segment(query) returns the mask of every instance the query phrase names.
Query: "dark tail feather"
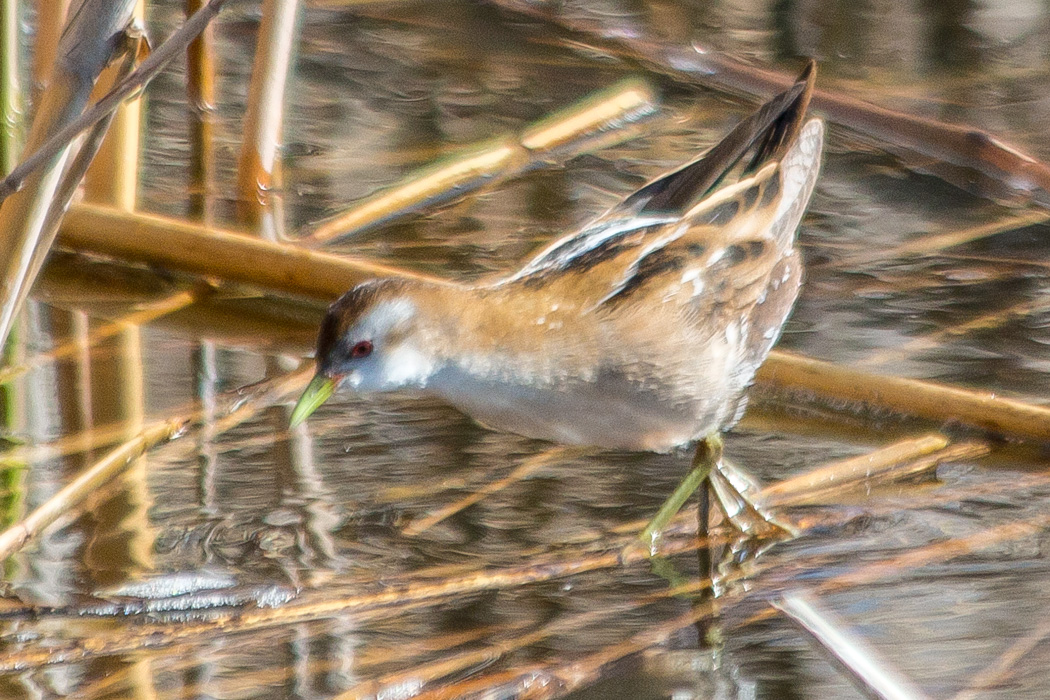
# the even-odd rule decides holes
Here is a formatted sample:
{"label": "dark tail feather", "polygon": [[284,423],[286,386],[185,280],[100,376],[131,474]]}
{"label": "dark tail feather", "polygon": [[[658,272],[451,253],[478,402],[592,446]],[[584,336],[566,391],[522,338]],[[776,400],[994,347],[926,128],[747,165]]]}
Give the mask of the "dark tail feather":
{"label": "dark tail feather", "polygon": [[750,151],[754,149],[754,156],[743,173],[752,172],[771,159],[779,158],[795,139],[803,123],[813,89],[817,65],[811,59],[792,87],[768,101],[757,111],[740,123],[718,144],[702,156],[640,189],[621,204],[625,208],[640,207],[637,213],[648,214],[682,211],[716,188],[729,171]]}

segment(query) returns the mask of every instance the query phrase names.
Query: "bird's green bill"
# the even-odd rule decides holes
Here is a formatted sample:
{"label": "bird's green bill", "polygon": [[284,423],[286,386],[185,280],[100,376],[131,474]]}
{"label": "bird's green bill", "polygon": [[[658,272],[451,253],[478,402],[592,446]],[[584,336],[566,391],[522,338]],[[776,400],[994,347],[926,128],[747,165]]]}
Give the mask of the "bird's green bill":
{"label": "bird's green bill", "polygon": [[290,421],[290,427],[294,428],[304,421],[320,406],[331,397],[335,390],[337,382],[333,379],[319,375],[315,376],[299,399],[292,413]]}

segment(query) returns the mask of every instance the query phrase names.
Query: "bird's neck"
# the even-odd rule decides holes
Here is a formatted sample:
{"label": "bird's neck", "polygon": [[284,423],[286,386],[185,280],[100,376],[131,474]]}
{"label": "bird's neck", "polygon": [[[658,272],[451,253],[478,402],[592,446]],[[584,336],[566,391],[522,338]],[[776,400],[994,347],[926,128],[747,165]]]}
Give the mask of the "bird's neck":
{"label": "bird's neck", "polygon": [[497,377],[505,379],[521,375],[530,381],[559,374],[584,371],[599,357],[597,331],[580,322],[580,311],[571,304],[516,286],[495,287],[426,289],[417,299],[421,342],[434,350],[435,367],[449,367],[481,379]]}

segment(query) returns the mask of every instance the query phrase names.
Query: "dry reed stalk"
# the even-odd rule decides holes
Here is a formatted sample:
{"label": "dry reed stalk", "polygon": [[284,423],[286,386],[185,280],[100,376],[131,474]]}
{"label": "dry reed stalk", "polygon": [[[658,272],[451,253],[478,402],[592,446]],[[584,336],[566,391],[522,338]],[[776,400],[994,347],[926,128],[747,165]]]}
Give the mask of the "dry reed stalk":
{"label": "dry reed stalk", "polygon": [[[319,602],[295,602],[279,608],[244,611],[219,616],[202,623],[149,625],[122,631],[110,637],[98,637],[63,646],[37,650],[31,649],[6,654],[0,661],[0,672],[59,663],[69,663],[102,655],[115,655],[197,641],[211,636],[249,632],[278,626],[304,623],[346,614],[358,615],[379,609],[401,611],[419,606],[426,607],[448,598],[542,582],[586,572],[648,562],[650,557],[640,552],[621,554],[618,550],[573,560],[558,560],[537,566],[529,565],[474,573],[435,582],[425,581],[390,587],[371,593],[357,593]],[[682,540],[661,540],[658,554],[668,557],[693,551],[704,543],[692,537]]]}
{"label": "dry reed stalk", "polygon": [[987,455],[991,448],[985,443],[965,442],[949,446],[946,439],[939,435],[929,435],[920,438],[902,441],[870,453],[824,466],[765,487],[757,495],[756,499],[763,507],[776,508],[789,504],[799,505],[820,500],[825,502],[830,496],[864,485],[868,487],[884,482],[898,480],[929,470],[944,462],[975,459]]}
{"label": "dry reed stalk", "polygon": [[[435,582],[423,581],[390,588],[374,593],[356,594],[317,603],[293,603],[281,608],[220,616],[206,623],[163,625],[149,625],[113,638],[99,637],[40,650],[29,649],[10,653],[0,660],[0,672],[82,660],[100,655],[122,654],[146,649],[200,641],[208,637],[302,623],[349,613],[360,614],[380,608],[394,611],[432,604],[447,598],[491,590],[503,590],[592,571],[650,561],[644,554],[628,552],[625,556],[619,550],[580,558],[549,561],[539,564],[476,572]],[[814,590],[822,594],[873,583],[919,566],[945,561],[1014,539],[1036,535],[1050,525],[1050,516],[1041,516],[1031,520],[1002,526],[967,537],[933,543],[881,562],[863,566],[825,582]],[[601,672],[605,666],[625,656],[659,644],[679,630],[709,616],[713,608],[706,602],[706,608],[699,609],[565,667],[587,671],[575,677],[581,681]],[[692,551],[707,544],[692,537],[682,540],[662,540],[660,554],[667,557]],[[745,623],[765,619],[776,613],[771,609],[749,618]],[[742,594],[732,592],[720,602],[727,602]],[[567,680],[555,672],[560,681]]]}
{"label": "dry reed stalk", "polygon": [[[244,632],[249,630],[229,624],[233,618],[224,618],[217,621],[217,625],[191,625],[194,629],[188,630],[180,625],[151,625],[150,632],[156,636],[144,635],[137,639],[145,646],[160,646],[181,642],[185,643],[198,642],[204,637],[238,631]],[[930,563],[944,557],[963,555],[976,549],[998,543],[1012,536],[1031,534],[1035,531],[1029,523],[1027,527],[1002,529],[991,537],[968,537],[962,545],[945,547],[942,542],[923,548],[926,554],[912,559]],[[91,638],[88,643],[79,645],[80,651],[64,647],[56,651],[61,660],[74,661],[103,654],[128,652],[126,640],[109,640],[105,638]],[[503,571],[511,576],[501,581],[504,588],[521,586],[548,579],[544,576],[534,577],[539,571],[555,577],[566,573],[564,563],[548,562]],[[386,602],[394,608],[384,608],[387,615],[435,603],[442,598],[429,596],[455,581],[447,581],[437,583],[425,582],[417,587],[411,601],[402,606],[395,600]],[[362,599],[357,595],[344,599],[344,606],[358,617],[371,617],[368,612],[380,612],[368,607],[378,601],[370,596]],[[295,623],[337,615],[327,603],[297,612],[288,622]],[[15,661],[32,666],[56,661],[45,652],[30,651],[17,653]],[[899,574],[901,570],[876,566],[865,567],[867,582],[873,582],[884,576]],[[460,683],[423,692],[419,697],[461,697],[458,695],[445,695],[449,688],[461,687]],[[459,581],[473,580],[477,583],[485,581],[486,571],[477,574],[460,576]],[[849,586],[833,578],[827,592]],[[752,619],[764,619],[774,614],[772,610],[761,614]],[[459,589],[450,594],[468,594],[472,588],[465,589]],[[271,625],[254,621],[252,629]],[[467,681],[473,687],[476,680],[484,688],[482,681],[478,678]],[[628,647],[625,654],[645,650]],[[617,566],[614,556],[607,562],[608,566]],[[698,544],[693,540],[682,552]],[[672,626],[669,635],[681,628]],[[500,673],[501,680],[510,680],[506,675]],[[603,669],[599,668],[593,673],[601,673]],[[279,624],[280,620],[273,620],[272,624]],[[293,608],[301,603],[292,603]],[[721,598],[725,603],[729,598]]]}
{"label": "dry reed stalk", "polygon": [[[214,217],[213,191],[215,175],[215,149],[214,145],[216,90],[216,68],[214,30],[210,24],[190,44],[187,50],[187,94],[189,105],[190,129],[190,211],[192,217],[210,225]],[[186,17],[190,17],[203,7],[203,0],[186,0]]]}
{"label": "dry reed stalk", "polygon": [[0,469],[28,468],[45,461],[91,452],[120,441],[128,432],[128,427],[124,421],[94,426],[84,430],[63,436],[52,441],[27,447],[17,447],[0,455]]}
{"label": "dry reed stalk", "polygon": [[[521,620],[507,624],[491,625],[443,633],[438,636],[425,638],[412,645],[413,652],[417,654],[428,654],[436,652],[448,651],[460,646],[482,642],[499,634],[518,633],[526,626]],[[387,646],[376,644],[359,650],[355,655],[355,670],[362,671],[380,668],[405,659],[406,646],[401,642]]]}
{"label": "dry reed stalk", "polygon": [[[978,195],[996,198],[1033,198],[1044,206],[1050,205],[1050,167],[1013,146],[982,130],[940,122],[884,108],[853,98],[818,88],[813,95],[811,107],[831,121],[874,140],[884,149],[908,158],[919,155],[918,166],[925,172],[935,171],[938,176]],[[513,12],[541,19],[577,35],[572,43],[586,48],[595,47],[603,53],[638,61],[675,79],[765,99],[788,88],[794,81],[794,75],[761,68],[694,43],[690,45],[649,38],[636,25],[624,32],[622,27],[610,27],[601,14],[565,10],[557,3],[536,3],[529,0],[488,0],[493,4]],[[952,167],[938,168],[939,163]]]}
{"label": "dry reed stalk", "polygon": [[[386,690],[407,685],[423,686],[440,678],[472,667],[494,662],[515,650],[541,642],[560,632],[575,630],[629,610],[634,610],[671,597],[695,594],[711,587],[708,579],[675,588],[669,588],[630,602],[619,608],[578,614],[520,635],[521,624],[447,634],[437,639],[424,639],[422,644],[409,647],[405,645],[371,654],[355,656],[355,673],[365,675],[369,668],[409,659],[408,654],[419,655],[451,650],[458,646],[494,637],[498,633],[511,636],[482,648],[446,656],[439,661],[431,662],[362,682],[336,697],[342,699],[379,697]],[[241,675],[237,681],[257,688],[290,676],[287,668]],[[423,600],[391,610],[370,610],[355,616],[355,623],[401,615],[428,604]],[[92,687],[92,695],[111,690],[121,680],[109,677]],[[326,663],[313,664],[311,671],[323,671]],[[184,668],[195,663],[191,660],[178,666]]]}
{"label": "dry reed stalk", "polygon": [[34,105],[38,104],[39,93],[48,84],[57,54],[60,37],[65,25],[70,0],[36,0],[36,11],[35,34],[33,50],[31,101]]}
{"label": "dry reed stalk", "polygon": [[437,283],[452,284],[444,280],[348,256],[338,256],[262,240],[237,233],[209,228],[179,220],[138,213],[124,213],[110,208],[83,204],[71,208],[63,222],[60,241],[65,246],[122,258],[326,300],[333,299],[357,283],[380,276],[412,277]]}
{"label": "dry reed stalk", "polygon": [[[513,696],[518,700],[542,700],[559,697],[602,678],[613,664],[626,657],[663,644],[676,633],[712,616],[717,606],[725,606],[743,595],[739,588],[731,589],[718,600],[695,603],[692,609],[678,618],[656,626],[621,643],[555,668],[544,667],[541,681],[529,683],[522,677],[498,686],[490,685],[485,691],[497,697],[504,688],[525,687],[524,692]],[[1036,535],[1050,525],[1050,516],[1041,516],[1030,521],[1003,526],[971,536],[925,546],[886,561],[860,567],[852,572],[831,579],[816,588],[817,593],[828,593],[896,576],[911,567],[945,561],[1017,538]],[[745,625],[768,619],[777,613],[772,607],[740,623]],[[446,697],[439,688],[428,694],[419,694],[418,698],[435,698]]]}
{"label": "dry reed stalk", "polygon": [[25,518],[0,534],[0,561],[5,560],[22,547],[27,541],[74,508],[86,498],[96,492],[98,488],[126,469],[135,459],[153,447],[172,438],[184,428],[185,422],[181,420],[159,422],[146,428],[135,438],[118,447],[71,482],[46,502],[37,508]]}
{"label": "dry reed stalk", "polygon": [[[398,606],[408,603],[442,600],[450,597],[517,587],[603,569],[647,563],[651,559],[647,554],[639,552],[624,552],[606,549],[598,553],[573,559],[567,557],[548,561],[538,565],[529,564],[501,569],[476,571],[435,581],[426,579],[401,585],[393,585],[372,593],[355,593],[332,601],[293,603],[279,609],[254,611],[237,615],[237,628],[251,629],[303,622],[379,607]],[[657,553],[664,558],[691,552],[706,542],[692,536],[678,540],[662,540]]]}
{"label": "dry reed stalk", "polygon": [[23,120],[23,112],[19,63],[19,13],[17,0],[0,0],[0,175],[6,175],[15,166],[21,147],[21,132]]}
{"label": "dry reed stalk", "polygon": [[[518,665],[512,669],[471,676],[461,681],[423,691],[412,696],[412,700],[463,700],[467,698],[476,698],[497,697],[518,700],[531,688],[549,682],[546,666],[536,663]],[[498,689],[499,695],[494,697],[491,693]]]}
{"label": "dry reed stalk", "polygon": [[5,200],[25,186],[29,177],[39,169],[62,154],[78,136],[106,118],[126,99],[139,90],[152,79],[205,28],[228,0],[209,0],[207,4],[158,47],[129,75],[94,105],[50,135],[36,149],[25,148],[26,155],[16,168],[0,181],[0,201]]}
{"label": "dry reed stalk", "polygon": [[[26,543],[29,539],[111,479],[129,467],[136,458],[157,444],[171,440],[183,433],[186,427],[200,420],[202,412],[197,410],[190,413],[157,423],[144,429],[138,436],[115,449],[36,509],[24,520],[0,534],[0,560],[6,559]],[[307,366],[257,385],[249,396],[236,395],[227,414],[215,422],[215,430],[222,433],[257,415],[260,410],[283,398],[303,389],[313,374],[312,367]]]}
{"label": "dry reed stalk", "polygon": [[[256,415],[262,410],[283,399],[301,392],[312,378],[314,373],[314,368],[310,362],[297,369],[265,381],[253,387],[250,395],[242,397],[240,392],[234,392],[236,398],[231,406],[224,410],[224,415],[215,420],[211,427],[214,435],[218,435],[242,424]],[[196,423],[200,414],[195,411],[192,418]]]}
{"label": "dry reed stalk", "polygon": [[940,423],[958,423],[974,429],[1021,440],[1050,441],[1050,409],[999,396],[993,392],[972,390],[927,381],[873,374],[786,352],[774,350],[758,373],[756,380],[767,388],[787,393],[807,393],[818,399],[859,404],[866,408],[886,409],[900,415],[911,416]]}
{"label": "dry reed stalk", "polygon": [[657,111],[658,99],[652,86],[644,80],[631,78],[589,96],[574,105],[554,113],[530,125],[517,134],[487,141],[410,175],[400,182],[354,205],[347,211],[319,224],[313,231],[300,239],[300,243],[316,245],[366,230],[434,203],[458,196],[499,179],[505,179],[551,160],[561,160],[583,152],[594,138],[617,132],[625,125],[651,115]]}
{"label": "dry reed stalk", "polygon": [[[895,517],[903,510],[911,508],[927,510],[974,500],[1013,498],[1023,501],[1030,498],[1033,491],[1043,492],[1050,484],[1050,474],[1015,474],[1006,486],[1000,480],[990,486],[981,482],[966,486],[953,485],[947,489],[938,484],[925,487],[918,485],[914,488],[889,494],[884,499],[868,500],[859,506],[866,515],[874,518]],[[791,513],[791,525],[802,534],[817,528],[825,530],[849,523],[855,519],[857,511],[855,507],[847,507],[830,512],[824,509]],[[836,505],[831,499],[825,499],[822,493],[811,501],[817,505]],[[803,494],[798,501],[791,501],[784,506],[791,507],[812,504]],[[926,466],[922,462],[940,458],[939,452],[918,459],[916,467]],[[967,442],[947,447],[945,453],[958,447],[962,450],[972,448]],[[643,523],[631,523],[637,529]],[[688,512],[695,513],[695,507]],[[1041,465],[1045,467],[1045,459]]]}
{"label": "dry reed stalk", "polygon": [[[820,466],[791,478],[769,485],[754,493],[752,497],[756,505],[763,509],[783,508],[804,505],[814,502],[824,502],[835,494],[854,489],[863,484],[867,485],[899,480],[928,470],[943,462],[979,458],[989,453],[990,449],[985,443],[971,442],[948,445],[947,439],[937,433],[918,438],[904,440],[875,450],[866,454]],[[637,520],[616,526],[613,533],[638,533],[647,524],[647,520]],[[675,519],[675,523],[690,523],[694,517],[694,509],[686,509]],[[812,523],[793,521],[790,526],[804,532]]]}
{"label": "dry reed stalk", "polygon": [[[30,466],[35,463],[92,451],[118,441],[129,433],[127,421],[117,420],[109,423],[97,425],[73,434],[67,434],[53,441],[28,447],[19,447],[0,454],[0,468],[9,468],[15,465]],[[209,406],[183,406],[170,410],[171,414],[184,417],[189,422],[202,423],[202,432],[212,431],[211,436],[216,437],[224,430],[231,427],[223,413],[229,413],[229,406],[222,410],[214,400]],[[276,400],[305,387],[309,372],[309,366],[270,380],[266,383],[268,395]],[[279,434],[244,439],[236,443],[237,449],[249,449],[270,444],[286,436]],[[251,413],[247,412],[235,416],[234,424],[250,417]],[[71,341],[77,353],[86,350],[83,343]],[[255,404],[261,401],[253,393]]]}
{"label": "dry reed stalk", "polygon": [[513,139],[495,139],[410,175],[400,182],[353,205],[351,209],[321,223],[310,233],[300,238],[298,242],[302,244],[319,245],[344,236],[362,232],[400,216],[408,214],[455,194],[469,191],[491,181],[499,174],[520,170],[525,163],[524,152]]}
{"label": "dry reed stalk", "polygon": [[[40,230],[39,241],[49,241],[46,247],[42,245],[35,248],[30,259],[23,262],[28,264],[24,279],[35,281],[42,269],[67,207],[75,194],[96,153],[101,145],[113,118],[111,113],[92,127],[82,140],[79,147],[59,179],[47,211],[42,213],[39,226]],[[30,293],[31,285],[27,283],[21,286],[13,303],[14,308],[23,306]],[[130,68],[134,55],[128,55],[125,60],[125,68]]]}
{"label": "dry reed stalk", "polygon": [[[32,172],[25,181],[25,187],[4,200],[0,209],[0,276],[3,280],[4,294],[0,301],[0,343],[5,342],[55,236],[57,219],[73,193],[78,175],[73,168],[63,177],[63,169],[71,152],[69,141],[47,159],[41,169]],[[59,44],[59,54],[47,88],[43,94],[25,146],[26,153],[38,152],[47,140],[74,121],[84,110],[90,96],[91,87],[102,70],[124,51],[121,39],[130,19],[135,0],[85,0],[79,11],[72,16]],[[90,152],[86,144],[83,152]]]}
{"label": "dry reed stalk", "polygon": [[[102,207],[83,205],[71,209],[62,229],[62,242],[72,247],[228,279],[328,299],[359,282],[378,276],[411,276],[405,270],[356,259],[291,248],[250,239],[235,233],[213,230],[179,221],[141,214],[127,214]],[[1026,439],[1043,440],[1050,436],[1050,410],[980,392],[921,381],[868,374],[774,350],[758,378],[763,384],[787,390],[811,391],[822,397],[866,403],[870,406],[938,421],[958,420],[976,427]],[[167,241],[161,248],[150,243],[157,240]],[[416,275],[433,282],[441,279]]]}
{"label": "dry reed stalk", "polygon": [[[80,407],[86,413],[74,417],[74,425],[80,425],[90,411],[90,422],[117,422],[125,426],[124,439],[141,430],[144,418],[141,348],[137,328],[129,328],[119,332],[119,342],[111,344],[115,353],[109,362],[79,364],[79,382],[68,385],[58,384],[59,393],[73,393],[76,402],[68,405]],[[83,140],[74,158],[59,179],[50,204],[39,220],[31,222],[34,228],[38,227],[37,240],[53,241],[65,208],[88,169],[113,118],[111,114],[94,126]],[[125,533],[135,533],[130,537],[121,537],[119,547],[105,554],[111,561],[115,555],[126,554],[128,571],[149,560],[152,549],[152,541],[147,523],[144,473],[139,460],[134,460],[120,472],[128,474],[124,485],[138,494],[128,497],[131,508],[119,524],[127,527]],[[69,75],[66,64],[82,50],[92,51],[91,42],[83,42],[77,38],[94,22],[82,16],[93,8],[80,6],[59,46],[67,47],[71,41],[77,52],[62,54],[55,75]],[[28,295],[29,285],[38,275],[50,244],[36,246],[28,260],[22,260],[25,285],[15,291],[13,307],[19,309]],[[137,58],[136,43],[140,50],[145,43],[141,36],[125,45],[129,32],[125,30],[116,37],[117,42],[105,45],[106,50],[124,54],[123,65],[115,66],[122,72],[128,72]],[[70,348],[86,352],[86,324]],[[130,138],[135,154],[133,168],[137,171],[138,129]],[[105,401],[81,401],[82,396],[106,397]],[[103,523],[96,523],[104,534],[116,529]],[[91,557],[91,549],[99,541],[92,537],[86,556]],[[113,371],[119,366],[116,377],[100,375],[107,371]],[[115,3],[109,10],[118,13],[122,11]],[[118,186],[112,190],[118,195],[122,194]],[[83,92],[73,93],[81,98]],[[113,19],[108,15],[101,19]]]}
{"label": "dry reed stalk", "polygon": [[[931,564],[942,563],[998,545],[1028,537],[1038,536],[1050,527],[1050,515],[1040,515],[1025,521],[1011,522],[964,537],[939,541],[914,549],[884,560],[863,565],[851,571],[826,580],[813,588],[813,593],[823,595],[876,583]],[[771,607],[742,621],[740,627],[767,620],[778,613]]]}
{"label": "dry reed stalk", "polygon": [[480,668],[493,663],[513,652],[543,641],[558,633],[576,629],[597,623],[621,611],[613,608],[609,608],[567,617],[524,634],[514,636],[494,644],[489,644],[481,648],[456,654],[431,662],[364,681],[337,695],[335,700],[366,700],[388,696],[412,688],[417,691],[438,680],[474,668]]}
{"label": "dry reed stalk", "polygon": [[[357,283],[376,276],[410,276],[403,270],[364,260],[287,247],[233,233],[216,231],[157,216],[121,213],[111,209],[82,205],[71,210],[65,219],[61,237],[66,246],[205,275],[216,276],[287,292],[331,299]],[[816,399],[846,400],[938,422],[954,422],[1024,440],[1050,440],[1050,409],[977,391],[918,380],[873,375],[808,358],[775,351],[759,371],[758,381],[767,387],[816,395]],[[421,275],[414,276],[432,281],[447,281]],[[153,244],[158,240],[165,240],[163,248]]]}
{"label": "dry reed stalk", "polygon": [[[279,150],[283,132],[284,94],[295,44],[299,0],[263,0],[261,22],[259,28],[244,123],[242,147],[238,167],[237,187],[242,221],[253,229],[266,221],[274,206],[274,193],[280,182]],[[269,226],[264,225],[260,233],[270,240],[277,238],[271,221]]]}
{"label": "dry reed stalk", "polygon": [[413,686],[420,689],[445,677],[465,671],[470,668],[487,666],[518,650],[544,641],[558,634],[579,630],[602,622],[614,616],[623,614],[675,596],[691,595],[711,587],[711,580],[701,580],[681,587],[669,588],[627,603],[620,607],[611,607],[567,616],[531,631],[488,643],[484,647],[449,656],[438,660],[364,681],[336,696],[336,700],[363,700],[390,695],[400,689]]}
{"label": "dry reed stalk", "polygon": [[793,622],[825,652],[865,696],[886,700],[922,700],[928,697],[902,675],[894,670],[879,654],[858,636],[847,629],[844,623],[822,605],[816,597],[810,594],[794,592],[786,594],[774,603],[775,607]]}
{"label": "dry reed stalk", "polygon": [[489,496],[514,484],[521,482],[539,470],[555,462],[568,460],[587,453],[586,449],[564,446],[553,446],[539,454],[528,457],[506,476],[499,480],[488,482],[465,496],[445,506],[426,514],[410,523],[402,530],[402,534],[412,537],[419,535],[440,522]]}
{"label": "dry reed stalk", "polygon": [[[234,285],[205,296],[184,309],[152,319],[151,326],[223,345],[242,347],[250,345],[262,354],[293,354],[306,352],[314,343],[321,311],[320,305],[255,293]],[[33,292],[55,309],[89,309],[99,320],[120,321],[118,305],[125,309],[147,309],[182,290],[193,289],[199,285],[159,280],[155,270],[146,266],[130,267],[125,263],[100,260],[96,255],[89,261],[74,253],[55,250],[49,259]]]}
{"label": "dry reed stalk", "polygon": [[[236,629],[224,630],[221,624],[229,624],[234,617],[221,617],[219,626],[211,622],[190,624],[155,624],[156,638],[142,634],[144,628],[132,633],[133,642],[128,639],[128,632],[117,630],[83,638],[77,644],[65,645],[41,651],[29,650],[14,660],[21,668],[40,667],[56,663],[74,663],[103,656],[132,654],[136,656],[147,650],[173,647],[177,650],[182,646],[201,642],[247,630]],[[413,601],[394,611],[387,608],[365,610],[355,613],[355,620],[365,623],[379,619],[388,619],[394,615],[411,613],[429,606],[431,601]],[[6,659],[0,659],[0,672],[13,670],[5,666]],[[256,629],[267,629],[275,625],[265,625]]]}
{"label": "dry reed stalk", "polygon": [[[1041,515],[1025,521],[1008,523],[964,537],[935,542],[884,560],[863,565],[847,573],[838,575],[823,582],[812,589],[813,594],[823,595],[846,590],[900,576],[902,572],[909,572],[926,565],[941,563],[1007,542],[1040,535],[1050,526],[1050,515]],[[749,617],[739,624],[745,626],[769,619],[778,613],[771,607]]]}
{"label": "dry reed stalk", "polygon": [[[636,634],[623,642],[608,647],[579,659],[548,670],[545,675],[547,682],[532,684],[516,700],[546,700],[566,695],[573,691],[594,683],[607,675],[607,669],[626,658],[666,643],[673,636],[682,630],[714,617],[721,606],[726,602],[726,598],[694,602],[688,612]],[[731,594],[730,598],[738,597]]]}
{"label": "dry reed stalk", "polygon": [[[157,700],[169,697],[236,697],[246,688],[276,687],[293,678],[295,674],[320,675],[344,669],[346,661],[341,658],[326,657],[321,660],[298,664],[294,667],[288,665],[241,671],[238,675],[212,678],[203,683],[197,678],[167,692],[155,694]],[[432,653],[449,651],[459,646],[479,641],[499,631],[506,633],[517,628],[482,627],[426,639],[411,647],[418,653]],[[365,673],[367,669],[405,659],[406,647],[402,645],[395,648],[379,649],[372,647],[355,650],[354,669],[357,674]],[[128,684],[125,669],[118,669],[86,687],[78,688],[78,698],[113,697],[117,689]],[[162,658],[152,659],[154,675],[184,673],[201,664],[201,658],[191,653],[177,656],[170,654]]]}
{"label": "dry reed stalk", "polygon": [[[97,345],[103,340],[114,336],[131,326],[139,326],[189,306],[197,301],[211,290],[205,287],[197,290],[181,291],[147,307],[96,327],[90,331],[86,341],[89,346]],[[0,384],[9,382],[22,375],[45,365],[65,359],[80,351],[83,344],[81,339],[67,341],[49,351],[35,356],[24,363],[0,367]]]}
{"label": "dry reed stalk", "polygon": [[[122,103],[114,113],[109,129],[84,179],[85,197],[92,202],[110,205],[126,211],[131,211],[135,208],[138,187],[140,134],[142,123],[142,101],[140,96]],[[136,0],[127,33],[128,41],[132,43],[130,50],[136,63],[148,56],[149,50],[144,28],[145,0]],[[112,65],[102,72],[93,90],[93,96],[96,100],[107,93],[131,71],[119,65]]]}
{"label": "dry reed stalk", "polygon": [[[71,247],[303,295],[330,300],[361,281],[379,276],[409,276],[447,284],[451,282],[368,261],[276,244],[152,215],[121,213],[108,208],[84,205],[73,207],[63,222],[62,243]],[[759,383],[786,392],[810,392],[818,399],[845,400],[939,422],[960,422],[971,427],[1024,440],[1050,440],[1050,409],[982,392],[923,381],[870,374],[775,350],[758,374]]]}

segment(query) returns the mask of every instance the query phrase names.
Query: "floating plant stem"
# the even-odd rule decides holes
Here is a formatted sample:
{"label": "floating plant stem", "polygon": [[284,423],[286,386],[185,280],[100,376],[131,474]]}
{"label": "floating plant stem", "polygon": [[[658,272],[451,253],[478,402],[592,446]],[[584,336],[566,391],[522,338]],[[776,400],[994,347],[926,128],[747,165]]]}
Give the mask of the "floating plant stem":
{"label": "floating plant stem", "polygon": [[121,212],[110,207],[82,204],[71,208],[63,222],[59,242],[65,246],[131,260],[320,299],[331,300],[356,284],[371,278],[386,276],[414,277],[438,283],[453,284],[447,281],[359,258],[331,254],[268,241],[238,233],[211,228],[180,220],[146,214]]}
{"label": "floating plant stem", "polygon": [[183,420],[172,420],[154,424],[144,429],[139,435],[112,451],[64,487],[54,496],[33,511],[26,517],[0,534],[0,561],[5,560],[49,525],[68,512],[133,463],[135,459],[154,446],[170,439],[181,431],[185,424]]}
{"label": "floating plant stem", "polygon": [[928,381],[874,374],[782,351],[774,350],[758,373],[756,380],[768,389],[798,395],[800,400],[845,402],[855,404],[859,408],[884,409],[900,415],[912,416],[940,423],[960,424],[989,434],[1042,442],[1050,441],[1050,409],[1016,400],[1002,397],[993,392],[967,389]]}
{"label": "floating plant stem", "polygon": [[418,536],[438,523],[493,494],[525,479],[543,468],[555,463],[567,461],[587,452],[583,449],[565,446],[554,446],[538,454],[525,459],[509,474],[501,479],[487,483],[454,502],[433,511],[413,521],[403,529],[403,534],[410,536]]}
{"label": "floating plant stem", "polygon": [[[947,438],[938,434],[931,434],[917,438],[904,440],[871,452],[823,466],[770,485],[761,490],[758,497],[765,507],[777,507],[789,502],[798,503],[818,496],[823,497],[888,478],[899,478],[914,473],[919,469],[926,469],[938,462],[922,458],[942,454],[949,444]],[[977,456],[968,448],[963,452],[966,457]],[[987,446],[982,446],[984,454],[988,450]],[[952,451],[951,456],[957,455],[957,451]]]}
{"label": "floating plant stem", "polygon": [[623,128],[657,112],[658,99],[652,86],[640,78],[629,78],[587,97],[580,102],[536,122],[515,135],[490,140],[407,176],[404,180],[354,205],[346,211],[318,225],[312,232],[300,239],[302,243],[319,244],[360,232],[436,203],[447,200],[551,161],[563,160],[595,147],[599,142],[606,146],[610,136],[621,140],[633,132]]}
{"label": "floating plant stem", "polygon": [[[89,344],[94,345],[107,338],[114,336],[130,326],[141,325],[184,308],[198,300],[209,289],[205,287],[195,290],[178,292],[167,298],[146,308],[135,311],[120,318],[102,325],[91,331],[88,340]],[[41,366],[68,358],[80,349],[81,342],[73,340],[64,343],[45,353],[37,355],[22,363],[9,363],[0,368],[0,384],[5,384],[20,376]]]}

